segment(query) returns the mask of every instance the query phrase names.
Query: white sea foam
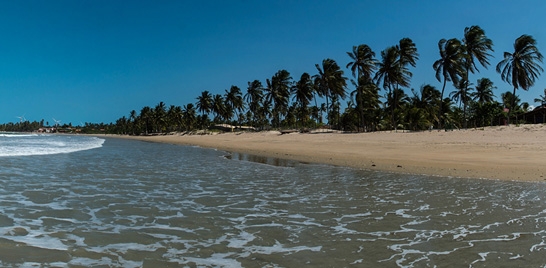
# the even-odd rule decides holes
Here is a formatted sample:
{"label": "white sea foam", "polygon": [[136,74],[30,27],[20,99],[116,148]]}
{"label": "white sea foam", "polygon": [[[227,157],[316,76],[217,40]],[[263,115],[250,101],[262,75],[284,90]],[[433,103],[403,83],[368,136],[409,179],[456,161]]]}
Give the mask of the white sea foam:
{"label": "white sea foam", "polygon": [[49,155],[54,154],[69,153],[86,150],[102,147],[105,140],[95,137],[75,136],[53,135],[37,135],[33,134],[25,135],[16,134],[12,135],[0,135],[0,156],[19,156],[42,155]]}

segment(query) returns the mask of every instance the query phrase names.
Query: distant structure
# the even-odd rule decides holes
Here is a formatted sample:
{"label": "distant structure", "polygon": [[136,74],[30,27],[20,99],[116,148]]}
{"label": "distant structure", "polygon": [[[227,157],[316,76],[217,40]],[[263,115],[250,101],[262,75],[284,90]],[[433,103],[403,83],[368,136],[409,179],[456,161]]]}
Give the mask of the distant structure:
{"label": "distant structure", "polygon": [[528,123],[537,124],[542,124],[546,123],[546,105],[545,105],[534,108],[532,111],[529,111],[519,116],[518,117]]}

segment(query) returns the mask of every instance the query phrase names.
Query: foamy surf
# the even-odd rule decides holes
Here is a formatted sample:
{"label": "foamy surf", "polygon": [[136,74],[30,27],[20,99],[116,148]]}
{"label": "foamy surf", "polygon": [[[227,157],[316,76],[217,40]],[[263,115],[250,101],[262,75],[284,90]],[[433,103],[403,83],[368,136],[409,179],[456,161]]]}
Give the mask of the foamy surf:
{"label": "foamy surf", "polygon": [[80,151],[93,149],[102,147],[105,140],[95,137],[80,136],[60,135],[49,135],[4,133],[0,135],[0,157],[19,156],[46,155],[69,153]]}

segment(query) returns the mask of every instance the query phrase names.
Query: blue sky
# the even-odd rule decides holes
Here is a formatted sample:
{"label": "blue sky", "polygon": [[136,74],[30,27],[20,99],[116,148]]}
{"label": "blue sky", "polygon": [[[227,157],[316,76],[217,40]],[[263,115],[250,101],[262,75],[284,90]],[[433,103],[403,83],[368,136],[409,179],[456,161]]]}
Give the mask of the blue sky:
{"label": "blue sky", "polygon": [[[138,111],[144,106],[154,106],[161,101],[169,105],[185,105],[191,102],[204,90],[221,94],[233,84],[246,92],[247,82],[257,79],[264,82],[280,69],[287,69],[295,80],[304,72],[316,74],[315,64],[326,58],[333,58],[343,68],[350,60],[346,53],[355,45],[368,44],[380,59],[380,51],[399,42],[400,38],[409,37],[416,43],[420,57],[413,71],[412,88],[416,89],[425,84],[431,84],[440,89],[443,83],[436,81],[432,64],[439,56],[437,44],[441,38],[462,38],[465,26],[480,25],[495,45],[488,69],[480,67],[480,72],[470,76],[471,83],[486,76],[495,82],[497,95],[512,89],[495,71],[496,64],[501,60],[504,51],[513,51],[513,41],[522,34],[530,34],[537,40],[539,49],[546,55],[545,1],[464,0],[460,1],[319,1],[266,1],[262,0],[202,1],[80,1],[76,0],[30,1],[0,1],[0,123],[17,122],[22,114],[30,121],[43,119],[53,124],[53,118],[78,125],[82,122],[112,122],[134,109]],[[521,99],[535,105],[533,99],[541,95],[546,87],[546,74],[542,75],[529,92],[517,91]],[[450,93],[454,88],[449,84],[445,92]],[[351,76],[350,71],[344,68],[347,77]]]}

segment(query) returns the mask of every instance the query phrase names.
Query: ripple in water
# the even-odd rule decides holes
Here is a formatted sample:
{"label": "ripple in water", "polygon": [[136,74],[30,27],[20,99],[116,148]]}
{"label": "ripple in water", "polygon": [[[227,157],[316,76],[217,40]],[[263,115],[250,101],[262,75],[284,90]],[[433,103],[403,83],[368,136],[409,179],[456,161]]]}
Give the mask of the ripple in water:
{"label": "ripple in water", "polygon": [[[356,266],[418,267],[429,266],[539,266],[545,263],[546,237],[546,206],[544,200],[544,184],[442,178],[389,174],[318,165],[292,163],[279,166],[251,162],[226,159],[226,153],[213,150],[112,139],[108,139],[100,149],[44,156],[0,158],[0,182],[4,186],[0,191],[0,258],[2,266],[113,266],[136,267],[193,266],[240,267],[287,267],[310,266],[337,267]],[[252,160],[249,156],[234,155],[233,159]]]}

